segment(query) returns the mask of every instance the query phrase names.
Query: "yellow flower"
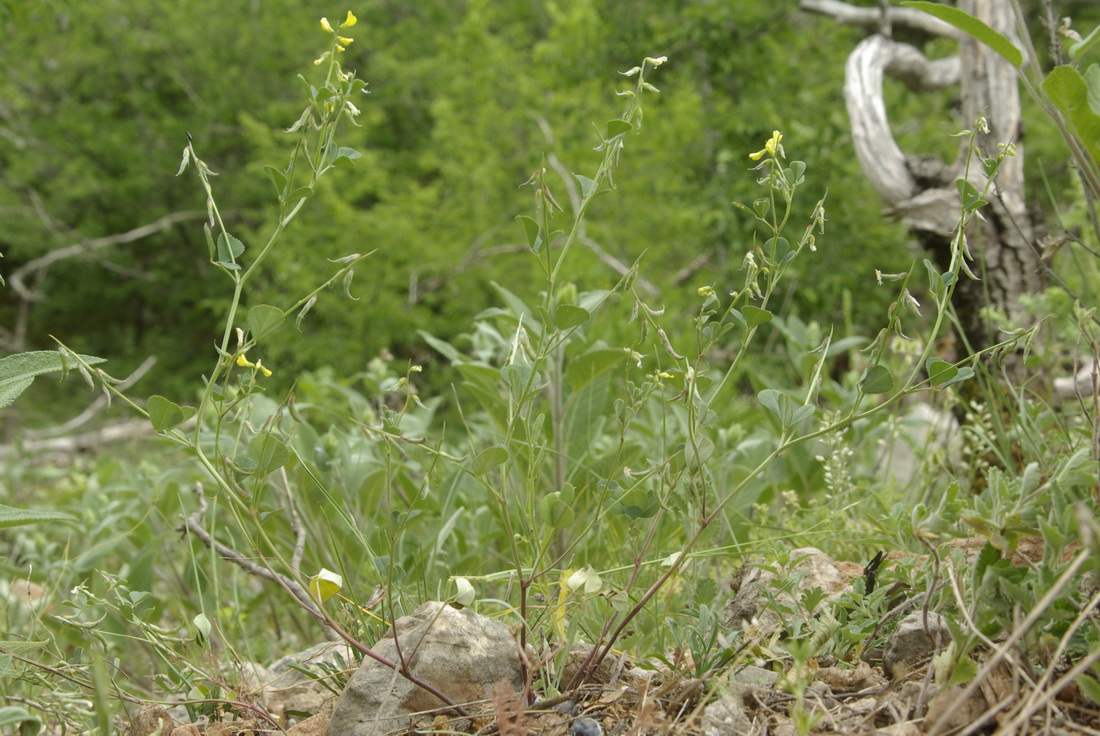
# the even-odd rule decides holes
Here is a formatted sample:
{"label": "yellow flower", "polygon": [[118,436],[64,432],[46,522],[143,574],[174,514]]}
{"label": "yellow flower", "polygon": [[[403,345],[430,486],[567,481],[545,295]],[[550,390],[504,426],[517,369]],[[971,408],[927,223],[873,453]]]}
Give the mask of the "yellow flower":
{"label": "yellow flower", "polygon": [[353,26],[357,24],[357,19],[355,15],[349,10],[346,17],[345,21],[340,25],[340,29],[348,28]]}
{"label": "yellow flower", "polygon": [[774,130],[771,138],[766,144],[766,149],[769,154],[773,156],[779,151],[782,152],[781,143],[783,135],[780,131]]}
{"label": "yellow flower", "polygon": [[321,26],[324,31],[332,33],[333,29],[330,24],[326,17],[322,17],[320,21]]}
{"label": "yellow flower", "polygon": [[774,130],[772,136],[765,144],[765,148],[748,155],[753,160],[759,160],[766,155],[774,157],[777,155],[783,156],[784,152],[781,145],[783,135],[779,130]]}
{"label": "yellow flower", "polygon": [[345,46],[350,45],[354,39],[345,37],[338,37],[338,42]]}
{"label": "yellow flower", "polygon": [[254,364],[247,359],[246,354],[242,352],[237,357],[236,362],[238,366],[246,368],[251,368],[261,373],[266,377],[270,377],[272,375],[272,371],[263,366],[261,360],[257,360]]}

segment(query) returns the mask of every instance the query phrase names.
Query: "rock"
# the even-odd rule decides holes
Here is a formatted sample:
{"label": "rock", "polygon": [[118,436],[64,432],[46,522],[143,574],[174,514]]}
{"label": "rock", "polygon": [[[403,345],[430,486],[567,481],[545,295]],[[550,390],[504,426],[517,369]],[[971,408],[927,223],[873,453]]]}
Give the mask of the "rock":
{"label": "rock", "polygon": [[359,662],[359,655],[346,643],[329,641],[315,645],[303,651],[285,656],[266,668],[254,667],[254,674],[260,685],[257,695],[258,702],[270,715],[283,720],[283,724],[288,725],[284,714],[288,710],[317,714],[331,715],[335,699],[331,691],[295,668],[302,667],[323,677],[327,669],[339,669]]}
{"label": "rock", "polygon": [[926,729],[935,728],[937,733],[957,732],[972,724],[984,714],[987,708],[986,703],[979,690],[972,692],[969,697],[963,698],[967,687],[963,685],[956,685],[935,695],[929,703],[924,722]]}
{"label": "rock", "polygon": [[202,733],[196,725],[192,724],[185,724],[178,726],[172,730],[170,736],[201,736]]}
{"label": "rock", "polygon": [[149,736],[154,733],[169,734],[176,725],[164,707],[156,704],[146,704],[132,718],[128,732],[129,736]]}
{"label": "rock", "polygon": [[287,736],[323,736],[327,729],[330,721],[330,717],[324,713],[319,713],[301,721],[288,729],[286,732]]}
{"label": "rock", "polygon": [[[411,673],[455,702],[466,704],[490,698],[495,686],[502,681],[507,682],[517,691],[522,691],[524,684],[517,642],[508,626],[467,609],[459,610],[440,602],[428,602],[416,609],[411,615],[401,618],[373,648],[376,653],[394,662],[398,661],[397,644],[408,662]],[[375,736],[410,728],[416,720],[414,714],[444,706],[437,698],[410,682],[395,671],[368,657],[351,679],[339,699],[326,732],[332,736]]]}
{"label": "rock", "polygon": [[748,716],[740,699],[731,695],[726,695],[708,705],[703,712],[702,725],[704,736],[738,736],[752,732],[752,721]]}
{"label": "rock", "polygon": [[869,664],[861,661],[855,668],[835,666],[829,667],[821,667],[814,672],[815,680],[826,683],[833,692],[846,693],[851,693],[869,689],[882,687],[886,685],[886,680],[878,670],[871,668]]}
{"label": "rock", "polygon": [[603,730],[601,726],[595,719],[588,717],[582,717],[575,720],[570,726],[569,732],[571,736],[603,736]]}
{"label": "rock", "polygon": [[[603,685],[614,684],[622,674],[627,663],[624,659],[617,654],[610,652],[587,678],[585,683]],[[594,646],[584,642],[576,642],[571,647],[563,663],[561,682],[563,687],[572,682],[574,677],[586,661],[593,652]]]}
{"label": "rock", "polygon": [[[772,584],[778,579],[777,575],[756,565],[748,564],[736,571],[732,583],[735,592],[722,611],[722,621],[727,626],[740,627],[744,621],[755,625],[763,635],[769,635],[783,627],[783,622],[778,613],[769,604],[768,598],[760,588],[770,588],[781,606],[796,608],[795,599],[787,592],[777,592]],[[862,567],[837,563],[830,557],[816,548],[808,547],[791,551],[789,557],[794,564],[786,574],[799,577],[796,591],[799,596],[806,591],[815,587],[821,588],[829,599],[836,598],[848,587],[850,580],[862,571]]]}
{"label": "rock", "polygon": [[929,659],[935,653],[937,632],[941,648],[951,641],[951,634],[945,620],[940,614],[933,612],[928,613],[928,631],[925,630],[924,617],[922,611],[916,611],[903,619],[887,639],[883,656],[883,669],[887,676],[892,678],[902,677],[921,663]]}
{"label": "rock", "polygon": [[774,685],[778,681],[780,674],[776,672],[753,665],[748,665],[732,674],[731,679],[732,684],[749,687],[768,688]]}

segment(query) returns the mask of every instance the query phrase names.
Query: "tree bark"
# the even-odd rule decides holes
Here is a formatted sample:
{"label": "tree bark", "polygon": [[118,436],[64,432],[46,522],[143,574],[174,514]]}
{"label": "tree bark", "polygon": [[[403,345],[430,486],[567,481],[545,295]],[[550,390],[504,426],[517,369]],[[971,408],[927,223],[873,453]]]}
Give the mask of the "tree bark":
{"label": "tree bark", "polygon": [[[967,169],[967,137],[955,162],[947,165],[935,157],[906,156],[893,139],[883,97],[883,76],[896,77],[915,93],[961,84],[963,126],[972,128],[983,111],[990,131],[979,133],[975,142],[983,157],[996,156],[999,144],[1015,143],[1016,155],[1007,159],[998,173],[989,206],[980,210],[985,220],[974,219],[966,235],[969,249],[977,262],[970,265],[981,280],[959,279],[954,301],[966,343],[975,351],[996,342],[996,326],[981,313],[986,305],[1000,309],[1015,326],[1028,319],[1019,297],[1040,290],[1044,285],[1039,257],[1032,245],[1032,224],[1025,204],[1023,174],[1023,148],[1019,141],[1020,105],[1015,69],[1002,57],[967,36],[951,33],[960,43],[959,58],[928,61],[920,50],[877,32],[859,44],[847,61],[844,94],[851,123],[853,143],[864,172],[892,215],[903,221],[943,271],[950,264],[951,244],[961,211],[955,180],[967,177],[980,191],[986,182],[977,160]],[[960,0],[959,7],[1011,38],[1015,38],[1015,19],[1011,4],[1002,0]],[[880,29],[911,22],[894,7],[883,12],[862,7],[860,14],[840,13],[837,0],[803,0],[802,9],[828,13],[840,20],[869,26],[874,14],[881,14]],[[935,26],[922,25],[921,30],[935,32]]]}

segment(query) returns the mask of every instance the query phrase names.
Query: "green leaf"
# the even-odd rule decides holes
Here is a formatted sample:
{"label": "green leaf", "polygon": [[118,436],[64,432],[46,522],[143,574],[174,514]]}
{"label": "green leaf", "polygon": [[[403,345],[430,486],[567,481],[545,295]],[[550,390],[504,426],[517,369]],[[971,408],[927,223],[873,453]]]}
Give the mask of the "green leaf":
{"label": "green leaf", "polygon": [[1092,74],[1088,83],[1076,68],[1066,65],[1062,65],[1054,68],[1043,81],[1042,86],[1044,93],[1061,111],[1073,127],[1077,139],[1086,147],[1094,162],[1100,164],[1100,115],[1090,106],[1090,96],[1100,96],[1100,73]]}
{"label": "green leaf", "polygon": [[42,729],[41,720],[22,707],[15,706],[0,707],[0,732],[8,733],[9,729],[5,727],[15,724],[19,724],[19,736],[36,736]]}
{"label": "green leaf", "polygon": [[289,203],[297,202],[298,200],[308,198],[314,194],[313,188],[309,186],[305,186],[297,188],[288,194],[285,201]]}
{"label": "green leaf", "polygon": [[334,167],[345,168],[354,168],[354,160],[361,158],[361,153],[352,148],[346,147],[340,147],[337,152],[332,163]]}
{"label": "green leaf", "polygon": [[539,502],[539,512],[541,520],[551,528],[560,529],[570,526],[575,519],[575,512],[571,505],[563,498],[559,491],[545,496]]}
{"label": "green leaf", "polygon": [[447,342],[438,338],[423,330],[419,330],[418,333],[427,344],[445,357],[453,364],[461,364],[466,362],[466,357],[457,349]]}
{"label": "green leaf", "polygon": [[262,474],[267,474],[283,466],[290,460],[291,454],[286,441],[277,435],[269,434],[264,434],[253,438],[249,444],[249,453],[256,463],[256,471]]}
{"label": "green leaf", "polygon": [[791,396],[775,389],[764,389],[758,393],[758,400],[779,419],[781,426],[785,430],[795,426],[815,413],[816,407],[811,404],[800,404]]}
{"label": "green leaf", "polygon": [[556,327],[560,330],[567,330],[584,324],[590,319],[590,313],[585,309],[574,305],[562,304],[555,309],[555,319]]}
{"label": "green leaf", "polygon": [[459,605],[465,607],[469,607],[473,605],[476,600],[476,592],[469,580],[463,577],[455,577],[456,591],[455,602]]}
{"label": "green leaf", "polygon": [[0,529],[50,521],[75,522],[77,518],[67,513],[45,509],[28,509],[16,508],[0,504]]}
{"label": "green leaf", "polygon": [[[714,442],[710,438],[705,436],[700,436],[695,443],[687,442],[684,447],[684,459],[690,468],[703,467],[710,459],[713,455],[715,448]],[[635,505],[644,507],[645,503]]]}
{"label": "green leaf", "polygon": [[763,248],[769,254],[772,261],[777,264],[782,264],[791,252],[791,247],[789,241],[784,237],[773,237],[765,241]]}
{"label": "green leaf", "polygon": [[309,588],[314,600],[322,604],[324,604],[339,592],[343,586],[343,576],[324,568],[322,568],[318,574],[311,576]]}
{"label": "green leaf", "polygon": [[242,242],[233,236],[223,232],[219,234],[217,241],[217,252],[218,262],[227,268],[231,268],[236,266],[235,260],[244,253],[245,247]]}
{"label": "green leaf", "polygon": [[247,317],[247,322],[252,339],[256,339],[270,332],[282,322],[285,316],[284,312],[278,308],[270,305],[257,305],[249,310]]}
{"label": "green leaf", "polygon": [[574,178],[578,181],[581,187],[582,198],[587,198],[592,190],[595,184],[594,180],[579,174],[574,174]]}
{"label": "green leaf", "polygon": [[[59,351],[33,351],[11,355],[0,359],[0,408],[8,406],[24,391],[30,386],[34,378],[47,373],[65,372],[68,368]],[[76,356],[89,366],[105,362],[105,359],[87,355]]]}
{"label": "green leaf", "polygon": [[194,407],[183,407],[160,395],[153,395],[148,399],[146,408],[155,431],[163,431],[175,427],[191,418],[196,412]]}
{"label": "green leaf", "polygon": [[881,393],[887,393],[893,390],[894,384],[894,380],[888,369],[881,365],[876,365],[869,370],[861,383],[861,388],[864,393],[874,394]]}
{"label": "green leaf", "polygon": [[626,121],[621,119],[616,119],[608,122],[607,125],[607,136],[609,140],[622,135],[633,130],[633,125]]}
{"label": "green leaf", "polygon": [[946,287],[944,280],[934,265],[927,258],[922,261],[927,271],[929,282],[929,289],[933,295],[938,296],[943,292]]}
{"label": "green leaf", "polygon": [[1086,697],[1095,704],[1100,705],[1100,682],[1088,674],[1080,674],[1074,681]]}
{"label": "green leaf", "polygon": [[210,636],[212,632],[212,624],[208,617],[203,613],[199,613],[193,618],[192,622],[196,631],[196,640],[203,645],[210,640]]}
{"label": "green leaf", "polygon": [[[1100,116],[1100,65],[1096,64],[1092,64],[1088,68],[1084,75],[1087,88],[1087,100],[1091,111]],[[1097,35],[1100,31],[1100,25],[1094,30],[1092,35]],[[1096,37],[1100,38],[1100,34]]]}
{"label": "green leaf", "polygon": [[978,667],[977,663],[970,657],[964,657],[956,663],[946,684],[946,687],[951,687],[957,685],[964,685],[970,682],[977,673]]}
{"label": "green leaf", "polygon": [[250,456],[244,453],[239,453],[232,458],[232,464],[238,472],[250,475],[255,473],[258,467],[256,461]]}
{"label": "green leaf", "polygon": [[956,375],[940,384],[937,388],[941,389],[972,378],[975,374],[975,370],[971,367],[967,367],[959,368]]}
{"label": "green leaf", "polygon": [[914,0],[900,4],[918,9],[942,20],[959,29],[988,46],[1003,57],[1017,69],[1023,65],[1023,54],[1009,39],[982,21],[955,7],[922,0]]}
{"label": "green leaf", "polygon": [[521,224],[530,247],[537,253],[541,245],[541,240],[539,236],[540,229],[538,224],[533,218],[524,215],[516,216],[516,220]]}
{"label": "green leaf", "polygon": [[795,426],[805,420],[816,414],[816,406],[812,404],[804,404],[795,410],[791,418],[791,426]]}
{"label": "green leaf", "polygon": [[969,181],[960,178],[956,181],[956,185],[964,211],[972,211],[988,204],[988,202],[982,199],[979,191]]}
{"label": "green leaf", "polygon": [[500,375],[515,395],[520,396],[526,391],[538,389],[542,379],[540,374],[535,373],[531,367],[519,364],[509,364],[500,369]]}
{"label": "green leaf", "polygon": [[17,639],[15,640],[0,640],[0,651],[7,653],[20,655],[26,657],[32,655],[37,651],[43,649],[47,646],[48,642],[44,640],[27,640]]}
{"label": "green leaf", "polygon": [[926,370],[929,376],[930,384],[934,387],[940,387],[958,375],[959,371],[957,367],[938,358],[929,358],[926,363]]}
{"label": "green leaf", "polygon": [[621,349],[597,347],[583,353],[570,361],[566,369],[567,380],[571,388],[575,391],[586,385],[609,371],[624,360],[627,354]]}
{"label": "green leaf", "polygon": [[753,328],[771,321],[773,316],[769,311],[751,305],[747,305],[741,309],[741,313],[744,317],[748,327]]}
{"label": "green leaf", "polygon": [[473,473],[478,476],[482,475],[487,471],[504,463],[509,457],[509,453],[507,449],[500,445],[494,445],[482,451],[474,461],[472,469]]}
{"label": "green leaf", "polygon": [[[1100,42],[1100,24],[1081,40],[1069,46],[1067,53],[1069,58],[1072,60],[1077,58],[1088,50],[1092,46]],[[1089,68],[1095,68],[1096,64]],[[1096,112],[1100,113],[1099,108]]]}
{"label": "green leaf", "polygon": [[758,401],[770,411],[778,418],[782,421],[782,417],[779,403],[781,392],[775,389],[766,389],[758,392]]}
{"label": "green leaf", "polygon": [[573,573],[566,581],[566,585],[569,589],[574,591],[581,590],[587,595],[593,595],[599,592],[602,584],[601,578],[591,566],[587,566]]}
{"label": "green leaf", "polygon": [[264,168],[272,182],[276,190],[277,195],[281,197],[285,190],[288,180],[284,172],[275,166],[267,165]]}

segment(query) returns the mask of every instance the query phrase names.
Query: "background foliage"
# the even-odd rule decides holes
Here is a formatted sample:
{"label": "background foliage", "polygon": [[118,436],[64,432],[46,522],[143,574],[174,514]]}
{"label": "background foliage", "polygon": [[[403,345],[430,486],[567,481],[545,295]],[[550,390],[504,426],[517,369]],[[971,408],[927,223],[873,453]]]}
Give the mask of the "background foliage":
{"label": "background foliage", "polygon": [[[810,167],[831,174],[805,197],[810,204],[829,186],[837,230],[813,277],[791,282],[790,297],[826,322],[843,316],[843,292],[854,275],[903,268],[911,257],[899,232],[881,220],[846,143],[846,116],[839,100],[843,60],[856,35],[796,10],[796,3],[650,3],[644,8],[580,1],[522,6],[485,2],[372,3],[359,11],[364,31],[347,55],[374,92],[364,100],[364,124],[347,142],[365,153],[357,168],[328,180],[294,247],[269,264],[259,301],[273,303],[315,281],[330,256],[378,250],[356,282],[357,306],[322,299],[305,328],[311,338],[270,359],[283,378],[328,364],[344,375],[354,374],[383,349],[422,361],[427,357],[414,330],[430,322],[435,332],[452,335],[493,300],[490,282],[505,279],[521,296],[533,277],[513,219],[528,201],[518,186],[552,154],[569,173],[595,161],[593,122],[614,113],[604,92],[606,81],[648,53],[671,57],[649,119],[622,171],[623,188],[613,209],[597,202],[587,233],[605,252],[628,264],[645,253],[646,276],[671,310],[688,309],[681,294],[706,283],[724,288],[733,278],[751,224],[728,203],[750,196],[744,154],[778,127],[803,151]],[[7,225],[0,239],[6,273],[60,245],[130,230],[171,212],[204,210],[200,192],[172,177],[188,130],[227,193],[232,226],[257,241],[275,205],[261,165],[275,162],[291,137],[281,132],[298,114],[291,79],[314,40],[300,33],[316,13],[293,2],[107,5],[56,3],[20,6],[5,22],[9,41],[1,52],[5,136],[0,140],[0,207]],[[153,392],[191,382],[216,337],[206,330],[221,308],[221,285],[210,275],[198,222],[185,222],[148,238],[53,265],[40,283],[22,348],[49,347],[52,333],[78,350],[116,356],[116,370],[154,353],[161,361],[148,385]],[[582,287],[607,286],[619,275],[587,252]],[[550,187],[564,204],[570,185],[554,175]],[[13,324],[16,307],[6,303],[0,324]]]}

